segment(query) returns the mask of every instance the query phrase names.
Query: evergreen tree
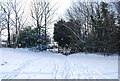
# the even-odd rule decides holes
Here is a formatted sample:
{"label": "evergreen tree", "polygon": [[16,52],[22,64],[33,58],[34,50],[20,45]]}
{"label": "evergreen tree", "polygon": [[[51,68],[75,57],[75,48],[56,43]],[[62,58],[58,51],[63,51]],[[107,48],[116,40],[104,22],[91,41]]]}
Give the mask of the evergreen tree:
{"label": "evergreen tree", "polygon": [[58,45],[62,47],[62,48],[67,47],[70,45],[70,37],[68,33],[69,33],[69,29],[68,31],[67,28],[65,26],[66,22],[62,20],[58,21],[54,26],[54,40],[58,42]]}
{"label": "evergreen tree", "polygon": [[91,16],[91,19],[94,32],[95,30],[94,41],[95,39],[94,43],[96,43],[93,45],[97,45],[94,47],[97,48],[98,53],[99,52],[110,53],[114,53],[116,50],[116,46],[115,48],[116,44],[116,33],[115,18],[115,13],[112,11],[110,11],[108,6],[111,6],[107,3],[103,2],[101,2],[99,6],[98,4],[98,8],[96,9],[96,13],[95,17]]}

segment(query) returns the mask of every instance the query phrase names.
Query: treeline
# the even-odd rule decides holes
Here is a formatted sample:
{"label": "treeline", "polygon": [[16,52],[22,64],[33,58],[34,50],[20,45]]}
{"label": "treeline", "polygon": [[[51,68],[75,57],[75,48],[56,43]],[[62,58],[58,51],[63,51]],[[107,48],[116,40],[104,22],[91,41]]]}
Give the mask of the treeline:
{"label": "treeline", "polygon": [[11,47],[15,48],[20,47],[26,48],[25,47],[34,49],[40,51],[45,50],[50,47],[49,46],[50,40],[49,33],[48,31],[51,24],[54,24],[54,37],[53,35],[54,41],[56,41],[57,42],[60,48],[70,51],[70,55],[71,53],[84,52],[98,52],[110,54],[115,53],[120,53],[120,1],[118,2],[79,2],[81,1],[74,2],[72,6],[71,5],[69,9],[67,9],[65,16],[65,21],[64,19],[60,19],[55,23],[52,22],[53,17],[54,19],[54,14],[57,9],[55,5],[54,6],[51,2],[44,0],[34,0],[31,4],[28,14],[29,16],[24,15],[25,9],[26,9],[22,2],[18,2],[17,0],[6,0],[8,1],[4,1],[0,2],[0,48],[1,46],[1,40],[2,32],[5,28],[7,31],[7,43],[6,47]]}
{"label": "treeline", "polygon": [[[28,8],[29,10],[26,9],[26,4],[24,2],[17,0],[5,0],[0,2],[0,47],[2,47],[2,43],[1,45],[2,39],[1,41],[2,32],[3,30],[7,30],[7,34],[6,39],[7,37],[7,42],[6,47],[15,48],[21,47],[24,48],[34,48],[34,49],[39,51],[46,50],[48,46],[49,38],[49,34],[48,32],[49,26],[53,20],[53,18],[54,14],[57,9],[53,3],[52,5],[52,2],[45,0],[33,0],[29,5],[30,8]],[[25,14],[26,12],[27,14],[27,15]],[[28,11],[25,11],[26,10]]]}
{"label": "treeline", "polygon": [[120,2],[108,2],[110,3],[104,2],[82,2],[78,1],[78,2],[73,3],[73,5],[67,10],[66,15],[67,20],[66,21],[63,19],[59,20],[54,26],[54,40],[58,42],[59,46],[60,46],[63,48],[72,50],[70,52],[70,53],[83,52],[100,52],[105,54],[120,53]]}

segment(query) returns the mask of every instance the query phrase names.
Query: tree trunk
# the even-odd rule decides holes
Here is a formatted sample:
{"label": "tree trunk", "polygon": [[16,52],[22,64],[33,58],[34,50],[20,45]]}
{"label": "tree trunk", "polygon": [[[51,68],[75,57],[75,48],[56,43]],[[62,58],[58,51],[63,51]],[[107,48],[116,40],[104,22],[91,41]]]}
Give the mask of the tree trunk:
{"label": "tree trunk", "polygon": [[15,23],[16,33],[15,37],[14,48],[18,47],[18,17],[16,12],[15,19]]}
{"label": "tree trunk", "polygon": [[0,31],[0,49],[2,46],[2,42],[1,33],[1,29]]}
{"label": "tree trunk", "polygon": [[10,26],[9,28],[10,21],[9,23],[10,19],[10,14],[8,14],[8,19],[7,23],[8,33],[8,38],[7,47],[11,47],[10,40]]}
{"label": "tree trunk", "polygon": [[44,50],[48,49],[47,48],[47,19],[46,15],[47,17],[46,10],[45,8],[45,39],[44,37],[45,41],[45,49]]}

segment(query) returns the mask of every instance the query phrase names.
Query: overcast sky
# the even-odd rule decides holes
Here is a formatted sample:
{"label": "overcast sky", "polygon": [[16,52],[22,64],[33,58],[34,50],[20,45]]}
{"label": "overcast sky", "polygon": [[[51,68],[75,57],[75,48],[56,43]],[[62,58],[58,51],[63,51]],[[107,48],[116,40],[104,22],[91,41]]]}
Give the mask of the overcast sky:
{"label": "overcast sky", "polygon": [[[50,0],[51,2],[52,4],[53,2],[53,6],[55,3],[57,8],[58,6],[57,14],[59,14],[59,15],[64,13],[67,8],[69,7],[71,2],[75,0]],[[27,10],[31,9],[30,8],[30,3],[34,0],[18,0],[19,2],[22,1],[23,6],[25,4],[26,11]],[[8,1],[6,0],[0,0],[1,1]],[[46,1],[47,1],[48,0],[46,0]]]}
{"label": "overcast sky", "polygon": [[[69,9],[70,3],[71,5],[72,0],[50,0],[53,6],[55,3],[55,7],[57,7],[58,8],[55,14],[54,15],[53,20],[56,20],[60,18],[64,17],[65,12],[68,7]],[[51,38],[53,35],[54,23],[56,22],[53,22],[50,27],[50,29],[49,31]],[[32,0],[27,0],[28,5],[29,5]],[[26,6],[27,7],[29,8],[29,6]]]}
{"label": "overcast sky", "polygon": [[[53,5],[56,4],[56,6],[58,8],[55,15],[55,19],[57,19],[57,18],[62,18],[67,8],[69,8],[70,5],[71,4],[72,0],[50,0]],[[30,13],[30,4],[31,4],[32,0],[18,0],[19,2],[22,1],[22,4],[25,5],[25,14],[27,15],[25,17],[28,18],[28,16],[30,16],[29,12]],[[53,33],[53,26],[52,29],[50,30],[51,32],[50,34],[52,34]],[[5,1],[5,0],[0,0],[2,2],[2,1]],[[3,33],[7,32],[7,31],[4,31]],[[4,36],[2,37],[4,39]],[[7,1],[7,0],[6,0]],[[6,34],[7,35],[7,34]]]}
{"label": "overcast sky", "polygon": [[[55,14],[55,19],[57,19],[57,18],[62,18],[64,15],[67,8],[69,8],[70,5],[71,5],[71,3],[77,1],[77,0],[50,0],[52,3],[53,5],[56,4],[56,7],[58,7],[58,10],[56,11],[56,14]],[[26,13],[26,16],[25,16],[26,18],[30,18],[28,16],[30,16],[30,12],[29,11],[30,11],[30,4],[31,4],[32,0],[18,0],[18,1],[22,1],[22,4],[25,5],[25,13]],[[79,0],[79,1],[105,1],[105,0]],[[53,28],[54,26],[51,27],[50,33],[52,35],[53,32]],[[120,1],[120,0],[106,0],[106,1]],[[5,1],[5,0],[0,0],[0,1]],[[4,31],[3,33],[5,33]],[[6,1],[7,1],[7,0]]]}

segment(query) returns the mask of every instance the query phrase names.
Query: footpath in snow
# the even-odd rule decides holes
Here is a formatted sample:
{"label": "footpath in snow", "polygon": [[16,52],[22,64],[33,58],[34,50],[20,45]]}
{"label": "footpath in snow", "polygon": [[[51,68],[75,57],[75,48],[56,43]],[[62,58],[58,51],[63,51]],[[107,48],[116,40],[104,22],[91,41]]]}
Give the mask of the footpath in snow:
{"label": "footpath in snow", "polygon": [[63,54],[52,53],[47,51],[43,52],[35,52],[29,51],[26,49],[14,49],[4,48],[0,48],[0,80],[3,79],[118,79],[118,56],[108,56],[110,57],[104,56],[106,57],[99,55],[91,54],[79,53],[67,56],[61,55]]}

